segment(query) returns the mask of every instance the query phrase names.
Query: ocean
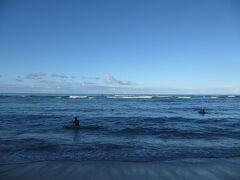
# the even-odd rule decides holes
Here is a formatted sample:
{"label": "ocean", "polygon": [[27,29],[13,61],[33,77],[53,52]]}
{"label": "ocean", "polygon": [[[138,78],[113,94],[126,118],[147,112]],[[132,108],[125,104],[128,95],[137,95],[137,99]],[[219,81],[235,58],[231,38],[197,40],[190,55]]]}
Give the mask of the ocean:
{"label": "ocean", "polygon": [[[240,157],[240,96],[224,95],[64,95],[42,94],[0,94],[0,159],[4,162],[29,161],[54,160],[87,161],[121,161],[142,162],[163,161],[192,158],[196,159],[209,158],[229,158]],[[77,130],[75,129],[67,129],[63,126],[69,125],[76,115],[80,120],[81,128]],[[197,112],[202,108],[206,109],[206,114],[201,114]]]}

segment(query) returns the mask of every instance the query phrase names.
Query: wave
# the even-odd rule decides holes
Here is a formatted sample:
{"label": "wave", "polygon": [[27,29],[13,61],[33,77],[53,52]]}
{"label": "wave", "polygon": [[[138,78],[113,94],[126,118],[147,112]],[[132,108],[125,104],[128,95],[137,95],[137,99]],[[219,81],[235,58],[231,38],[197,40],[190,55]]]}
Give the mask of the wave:
{"label": "wave", "polygon": [[82,126],[81,124],[80,129],[93,130],[105,129],[104,128],[104,127],[97,125],[88,125]]}
{"label": "wave", "polygon": [[55,143],[54,143],[44,140],[32,138],[26,138],[22,139],[17,139],[1,140],[0,138],[0,152],[10,151],[12,152],[17,151],[21,151],[23,150],[29,152],[29,151],[33,152],[40,151],[51,152],[56,151],[59,149],[59,145]]}
{"label": "wave", "polygon": [[81,98],[82,99],[87,98],[87,96],[69,96],[70,99],[74,99]]}
{"label": "wave", "polygon": [[179,138],[200,139],[204,139],[209,137],[224,137],[231,133],[231,136],[238,136],[238,134],[231,131],[225,132],[222,131],[222,129],[216,128],[214,128],[206,130],[195,130],[195,131],[192,129],[187,130],[185,129],[171,128],[165,127],[160,128],[152,127],[128,127],[130,128],[125,128],[120,130],[116,132],[118,134],[130,136],[128,135],[136,135],[140,136],[151,135],[158,136],[162,138],[170,137],[173,138]]}
{"label": "wave", "polygon": [[183,99],[191,99],[193,97],[189,96],[179,96],[176,98]]}
{"label": "wave", "polygon": [[97,130],[104,129],[104,127],[96,125],[81,125],[78,127],[71,125],[73,124],[69,124],[62,127],[66,129],[70,129],[85,130]]}
{"label": "wave", "polygon": [[165,96],[161,95],[163,96],[156,96],[154,97],[161,98],[169,98],[173,96]]}
{"label": "wave", "polygon": [[129,127],[120,130],[116,132],[123,135],[159,135],[172,136],[183,136],[188,135],[193,132],[185,132],[181,130],[174,128],[163,128],[145,127]]}
{"label": "wave", "polygon": [[236,95],[207,95],[205,96],[195,95],[152,95],[148,94],[144,95],[125,94],[123,95],[119,94],[113,95],[53,95],[55,94],[50,95],[38,94],[33,95],[31,94],[27,95],[17,94],[10,95],[0,94],[0,97],[3,98],[52,98],[61,99],[65,98],[74,99],[105,99],[109,98],[114,99],[168,99],[166,100],[173,99],[189,99],[197,97],[200,98],[220,99],[229,98],[236,98],[240,97]]}
{"label": "wave", "polygon": [[118,99],[151,99],[154,97],[152,96],[126,96],[116,95],[118,96],[114,95],[116,96],[107,96],[107,98]]}

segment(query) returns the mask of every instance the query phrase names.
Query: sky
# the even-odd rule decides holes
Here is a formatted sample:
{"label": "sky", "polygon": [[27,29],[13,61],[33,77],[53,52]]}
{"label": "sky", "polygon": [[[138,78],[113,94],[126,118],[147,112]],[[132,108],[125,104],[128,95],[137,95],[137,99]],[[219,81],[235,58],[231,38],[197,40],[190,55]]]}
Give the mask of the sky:
{"label": "sky", "polygon": [[240,1],[234,0],[107,0],[0,0],[0,93],[23,93],[28,92],[59,93],[147,93],[170,94],[174,93],[179,94],[185,93],[196,94],[206,93],[215,94],[240,94]]}

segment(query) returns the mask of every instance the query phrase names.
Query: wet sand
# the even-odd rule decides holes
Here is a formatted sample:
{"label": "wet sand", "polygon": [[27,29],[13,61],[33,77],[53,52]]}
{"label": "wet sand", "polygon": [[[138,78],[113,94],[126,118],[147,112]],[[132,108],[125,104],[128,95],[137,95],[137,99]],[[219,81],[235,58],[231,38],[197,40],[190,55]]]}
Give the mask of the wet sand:
{"label": "wet sand", "polygon": [[186,160],[163,162],[143,162],[139,163],[129,162],[104,162],[99,161],[95,162],[91,161],[87,162],[55,161],[48,161],[27,163],[11,164],[0,164],[0,180],[51,180],[55,179],[58,180],[75,180],[79,179],[88,180],[136,180],[145,180],[149,179],[154,180],[173,180],[177,179],[179,180],[183,179],[196,180],[217,180],[240,179],[240,158],[236,159],[215,159],[193,160]]}

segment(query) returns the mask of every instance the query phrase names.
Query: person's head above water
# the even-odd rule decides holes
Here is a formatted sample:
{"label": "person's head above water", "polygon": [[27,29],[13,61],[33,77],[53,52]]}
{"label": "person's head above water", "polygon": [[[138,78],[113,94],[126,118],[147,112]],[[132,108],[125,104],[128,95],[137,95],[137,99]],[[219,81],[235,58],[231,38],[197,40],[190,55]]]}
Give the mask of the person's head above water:
{"label": "person's head above water", "polygon": [[77,120],[79,119],[75,116],[74,119]]}
{"label": "person's head above water", "polygon": [[206,114],[205,109],[202,109],[200,110],[199,111],[200,114],[205,114],[205,112]]}

